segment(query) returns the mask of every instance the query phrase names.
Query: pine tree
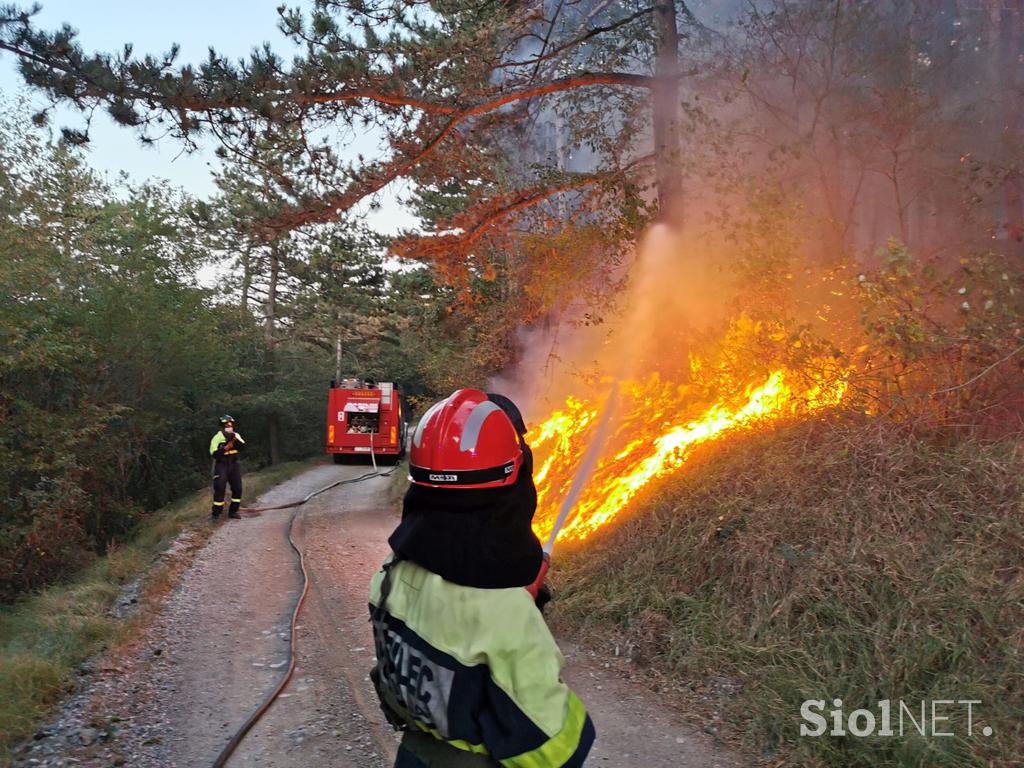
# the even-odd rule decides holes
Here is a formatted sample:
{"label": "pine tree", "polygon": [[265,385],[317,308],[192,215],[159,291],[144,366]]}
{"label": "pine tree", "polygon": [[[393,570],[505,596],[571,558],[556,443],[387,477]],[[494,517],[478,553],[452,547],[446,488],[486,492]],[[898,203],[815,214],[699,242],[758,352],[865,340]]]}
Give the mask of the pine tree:
{"label": "pine tree", "polygon": [[[144,142],[168,130],[189,147],[204,133],[214,133],[228,153],[252,156],[257,145],[273,145],[281,155],[302,158],[289,171],[268,167],[289,192],[287,204],[259,225],[277,233],[312,223],[331,221],[397,179],[406,178],[425,188],[463,187],[465,206],[446,218],[433,237],[410,237],[395,245],[399,254],[432,258],[444,268],[455,268],[493,233],[500,235],[543,210],[551,199],[568,194],[589,218],[623,218],[614,212],[640,210],[632,198],[653,179],[663,211],[679,207],[681,192],[679,107],[680,49],[685,46],[690,77],[699,71],[710,38],[683,2],[637,3],[417,3],[316,0],[308,12],[281,9],[280,28],[304,53],[287,63],[265,46],[237,64],[216,53],[199,65],[178,65],[176,47],[163,56],[136,56],[129,44],[119,53],[85,54],[69,27],[51,33],[34,27],[31,12],[9,7],[0,12],[0,48],[18,55],[25,81],[48,92],[54,103],[70,103],[85,111],[102,106],[120,123],[136,129]],[[511,168],[508,157],[531,131],[542,108],[567,115],[565,144],[595,150],[597,161],[589,171]],[[338,156],[336,145],[369,126],[382,133],[390,149],[386,157],[348,161]],[[652,121],[656,138],[653,152],[645,148]],[[87,131],[77,130],[73,137],[85,141]]]}

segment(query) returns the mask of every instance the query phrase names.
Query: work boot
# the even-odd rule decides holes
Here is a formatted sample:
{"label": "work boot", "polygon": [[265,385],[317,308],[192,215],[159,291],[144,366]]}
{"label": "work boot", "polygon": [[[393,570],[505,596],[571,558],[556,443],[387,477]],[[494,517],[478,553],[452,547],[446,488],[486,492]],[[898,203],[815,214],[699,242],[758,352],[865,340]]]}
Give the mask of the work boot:
{"label": "work boot", "polygon": [[219,519],[223,507],[217,505],[213,505],[211,512],[211,518],[214,522]]}
{"label": "work boot", "polygon": [[239,503],[232,503],[229,508],[228,518],[233,519],[241,519],[239,512]]}

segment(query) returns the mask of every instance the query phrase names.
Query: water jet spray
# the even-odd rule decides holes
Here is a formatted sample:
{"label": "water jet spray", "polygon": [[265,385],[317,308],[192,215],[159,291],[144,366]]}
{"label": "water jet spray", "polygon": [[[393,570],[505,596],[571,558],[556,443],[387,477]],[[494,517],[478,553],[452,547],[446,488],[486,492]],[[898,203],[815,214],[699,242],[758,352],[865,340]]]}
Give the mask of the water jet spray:
{"label": "water jet spray", "polygon": [[603,450],[607,436],[607,430],[617,406],[619,383],[617,379],[613,385],[593,438],[588,447],[583,459],[572,480],[568,493],[562,502],[556,519],[547,541],[543,546],[543,560],[537,579],[527,589],[535,598],[544,581],[550,566],[550,557],[561,529],[565,523],[571,510],[590,477]]}

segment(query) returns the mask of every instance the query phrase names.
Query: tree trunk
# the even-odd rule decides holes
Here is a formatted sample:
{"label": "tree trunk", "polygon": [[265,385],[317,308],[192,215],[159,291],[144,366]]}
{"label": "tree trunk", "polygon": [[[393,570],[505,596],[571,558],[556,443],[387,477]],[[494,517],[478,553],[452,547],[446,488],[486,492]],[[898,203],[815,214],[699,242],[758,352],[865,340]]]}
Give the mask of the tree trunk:
{"label": "tree trunk", "polygon": [[[342,372],[342,337],[340,331],[336,338],[336,356],[335,379],[335,384],[340,387]],[[340,326],[340,319],[338,323]]]}
{"label": "tree trunk", "polygon": [[655,4],[654,22],[656,35],[655,83],[652,92],[652,110],[656,174],[660,219],[676,226],[681,226],[683,217],[681,150],[679,119],[679,88],[680,66],[678,49],[679,43],[674,0],[658,0]]}
{"label": "tree trunk", "polygon": [[247,243],[244,248],[241,259],[243,272],[242,283],[242,290],[241,303],[243,308],[249,310],[250,291],[252,280],[251,255],[251,245]]}
{"label": "tree trunk", "polygon": [[271,246],[269,260],[269,277],[265,307],[264,333],[266,349],[272,355],[276,342],[275,336],[276,324],[276,297],[280,265],[279,258],[279,248],[275,239]]}
{"label": "tree trunk", "polygon": [[268,416],[268,440],[270,452],[270,463],[273,465],[280,463],[280,437],[279,418],[276,411],[272,411]]}
{"label": "tree trunk", "polygon": [[[1018,4],[1007,3],[1000,7],[998,60],[1000,89],[1000,97],[1002,101],[1003,133],[1001,137],[1006,159],[1012,159],[1024,140],[1024,123],[1022,119],[1019,95],[1023,84],[1020,69],[1024,35],[1024,14]],[[1007,172],[1004,182],[1004,204],[1006,212],[1006,253],[1017,258],[1024,256],[1024,178],[1018,169]]]}
{"label": "tree trunk", "polygon": [[[264,330],[265,336],[267,377],[267,389],[273,391],[276,386],[276,302],[280,264],[278,240],[271,241],[269,264],[269,277],[267,293]],[[268,440],[271,465],[280,463],[280,436],[278,412],[272,408],[268,414]]]}

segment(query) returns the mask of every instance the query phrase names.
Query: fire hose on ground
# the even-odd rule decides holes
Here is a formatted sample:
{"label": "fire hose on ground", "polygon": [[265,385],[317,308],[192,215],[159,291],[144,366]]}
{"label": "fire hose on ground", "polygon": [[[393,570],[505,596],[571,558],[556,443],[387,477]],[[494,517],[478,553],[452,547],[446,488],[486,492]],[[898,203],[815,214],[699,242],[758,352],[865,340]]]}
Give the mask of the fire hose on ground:
{"label": "fire hose on ground", "polygon": [[289,662],[284,674],[275,687],[239,728],[222,750],[213,763],[213,768],[223,768],[247,734],[269,709],[285,689],[292,678],[296,665],[296,639],[298,619],[309,589],[309,578],[304,556],[293,539],[293,525],[303,505],[318,495],[337,487],[360,482],[376,477],[387,477],[400,468],[398,464],[387,472],[381,473],[376,470],[376,461],[371,447],[371,454],[374,470],[354,478],[336,481],[311,493],[299,500],[279,505],[251,508],[242,508],[244,512],[257,513],[287,509],[294,509],[288,522],[287,533],[288,543],[297,556],[303,580],[301,591],[295,603],[291,617],[289,631]]}

